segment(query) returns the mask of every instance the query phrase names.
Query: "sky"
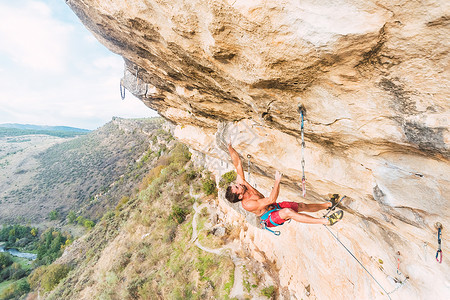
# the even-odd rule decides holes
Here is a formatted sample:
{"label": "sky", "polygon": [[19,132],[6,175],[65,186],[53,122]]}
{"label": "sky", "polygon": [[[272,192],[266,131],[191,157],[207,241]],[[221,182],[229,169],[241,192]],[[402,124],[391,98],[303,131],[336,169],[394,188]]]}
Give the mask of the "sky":
{"label": "sky", "polygon": [[125,101],[120,98],[120,80],[123,76],[124,64],[122,57],[110,51],[96,40],[67,5],[61,0],[0,0],[0,123],[14,123],[58,126],[69,126],[88,129],[95,129],[110,121],[113,116],[128,118],[136,118],[157,116],[156,112],[147,107],[127,91]]}

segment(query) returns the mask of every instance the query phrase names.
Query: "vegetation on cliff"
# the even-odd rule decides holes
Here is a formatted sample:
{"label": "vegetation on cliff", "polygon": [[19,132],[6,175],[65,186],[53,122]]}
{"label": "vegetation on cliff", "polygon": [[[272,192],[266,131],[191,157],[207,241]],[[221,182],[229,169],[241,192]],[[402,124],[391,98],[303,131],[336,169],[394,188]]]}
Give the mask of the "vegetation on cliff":
{"label": "vegetation on cliff", "polygon": [[[157,130],[162,126],[161,119],[157,118],[150,119],[128,120],[116,118],[102,127],[85,135],[55,145],[42,152],[34,153],[33,157],[24,158],[20,168],[10,172],[6,169],[1,171],[12,174],[4,180],[11,182],[2,193],[0,200],[0,217],[4,223],[29,223],[40,222],[44,220],[57,221],[65,219],[70,210],[90,220],[99,219],[107,209],[111,208],[123,195],[123,190],[132,188],[148,170],[146,160],[153,153],[148,149],[151,135],[157,136]],[[35,161],[36,169],[32,171],[26,167],[31,161]],[[13,164],[5,164],[4,168],[14,168]],[[12,160],[13,154],[7,157]]]}
{"label": "vegetation on cliff", "polygon": [[[234,264],[228,256],[218,256],[202,251],[191,242],[192,228],[193,205],[196,200],[190,193],[195,190],[206,199],[214,199],[215,185],[208,172],[195,168],[190,160],[190,153],[186,146],[174,142],[171,146],[166,148],[162,155],[154,161],[153,167],[141,181],[138,191],[122,198],[115,208],[107,212],[96,226],[84,237],[76,241],[55,264],[66,266],[71,269],[65,278],[47,295],[47,299],[78,299],[87,298],[87,289],[90,298],[113,299],[149,299],[154,298],[177,299],[200,299],[207,298],[226,299],[233,284]],[[37,289],[40,283],[34,282],[31,287]],[[41,295],[46,292],[41,283]]]}

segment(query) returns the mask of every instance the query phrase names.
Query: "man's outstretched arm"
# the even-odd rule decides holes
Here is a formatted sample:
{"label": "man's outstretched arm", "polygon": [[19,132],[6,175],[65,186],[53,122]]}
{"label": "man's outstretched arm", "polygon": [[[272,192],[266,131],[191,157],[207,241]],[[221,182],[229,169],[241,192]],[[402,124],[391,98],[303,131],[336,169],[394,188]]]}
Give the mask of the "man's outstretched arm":
{"label": "man's outstretched arm", "polygon": [[231,142],[228,144],[228,148],[231,158],[232,162],[236,169],[237,173],[237,179],[239,183],[243,183],[245,180],[244,173],[241,160],[238,153],[237,154],[236,150],[232,147]]}

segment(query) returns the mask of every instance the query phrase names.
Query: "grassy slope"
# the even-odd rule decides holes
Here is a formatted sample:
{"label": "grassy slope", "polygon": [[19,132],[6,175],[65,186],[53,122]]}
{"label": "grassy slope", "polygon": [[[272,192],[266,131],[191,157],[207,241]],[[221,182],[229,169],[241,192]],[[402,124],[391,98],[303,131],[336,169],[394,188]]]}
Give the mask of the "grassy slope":
{"label": "grassy slope", "polygon": [[[154,167],[161,171],[156,174],[149,173],[149,177],[141,192],[119,208],[106,214],[101,222],[86,236],[73,244],[64,256],[57,263],[70,263],[74,268],[67,277],[52,293],[47,299],[202,299],[207,298],[226,299],[232,285],[234,265],[228,256],[218,257],[212,254],[205,253],[196,247],[190,241],[192,230],[192,205],[194,200],[189,196],[189,186],[200,180],[186,174],[193,174],[191,168],[187,166],[184,158],[186,149],[177,146],[171,155],[161,157]],[[182,210],[185,214],[185,220],[179,224],[173,216],[173,212]],[[179,210],[174,209],[175,205]]]}
{"label": "grassy slope", "polygon": [[9,285],[15,282],[14,280],[7,280],[9,281],[4,281],[0,282],[0,294],[2,294],[4,290],[8,288]]}

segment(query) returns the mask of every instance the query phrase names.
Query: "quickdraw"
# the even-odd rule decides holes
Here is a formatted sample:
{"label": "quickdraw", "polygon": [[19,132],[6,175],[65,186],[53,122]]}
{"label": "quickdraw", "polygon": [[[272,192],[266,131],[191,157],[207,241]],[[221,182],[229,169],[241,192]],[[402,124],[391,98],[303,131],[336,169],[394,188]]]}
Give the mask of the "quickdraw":
{"label": "quickdraw", "polygon": [[124,88],[123,83],[122,81],[124,80],[120,80],[120,89],[121,99],[124,100],[125,98],[125,86]]}
{"label": "quickdraw", "polygon": [[438,249],[436,253],[436,258],[437,262],[442,263],[442,256],[441,243],[442,225],[441,223],[437,222],[435,225],[438,230]]}
{"label": "quickdraw", "polygon": [[302,158],[301,162],[302,168],[302,194],[304,198],[306,195],[306,184],[305,169],[304,150],[305,146],[304,135],[304,108],[301,104],[298,106],[298,110],[301,116],[301,141],[302,139],[301,148],[301,152]]}

